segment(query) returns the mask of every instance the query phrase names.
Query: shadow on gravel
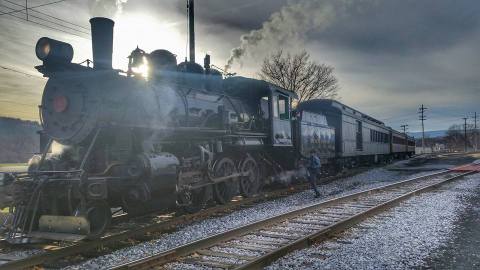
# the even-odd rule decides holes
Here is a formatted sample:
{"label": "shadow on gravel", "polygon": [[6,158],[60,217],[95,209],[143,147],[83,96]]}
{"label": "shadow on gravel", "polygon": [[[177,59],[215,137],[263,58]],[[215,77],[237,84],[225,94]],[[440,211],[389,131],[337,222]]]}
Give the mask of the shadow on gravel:
{"label": "shadow on gravel", "polygon": [[480,269],[480,187],[476,187],[474,196],[462,199],[466,206],[460,215],[458,220],[455,224],[456,228],[450,240],[445,247],[435,252],[435,255],[430,259],[426,261],[428,266],[424,269]]}

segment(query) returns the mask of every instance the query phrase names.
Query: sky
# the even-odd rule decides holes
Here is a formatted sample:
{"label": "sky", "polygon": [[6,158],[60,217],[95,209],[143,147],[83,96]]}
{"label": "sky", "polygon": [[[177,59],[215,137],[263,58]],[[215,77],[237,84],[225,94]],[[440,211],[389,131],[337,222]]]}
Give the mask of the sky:
{"label": "sky", "polygon": [[[282,0],[196,0],[196,46],[197,62],[201,63],[204,53],[212,54],[212,64],[222,67],[231,59],[231,71],[243,76],[258,77],[258,72],[263,58],[280,49],[293,53],[306,50],[316,62],[333,66],[340,85],[339,95],[340,101],[384,122],[395,129],[407,123],[411,132],[422,130],[418,116],[418,107],[423,103],[427,108],[425,130],[441,130],[463,122],[462,117],[471,117],[475,111],[480,114],[480,53],[480,0]],[[34,54],[35,43],[41,37],[45,36],[71,43],[75,51],[73,62],[79,63],[91,57],[88,19],[94,16],[105,16],[115,20],[113,66],[119,69],[127,69],[127,56],[137,46],[148,52],[161,48],[171,50],[181,62],[186,56],[187,27],[185,1],[161,0],[28,0],[29,7],[58,2],[29,10],[29,22],[23,12],[2,14],[23,8],[23,0],[0,0],[0,115],[38,121],[38,107],[46,80],[33,67],[41,64]]]}

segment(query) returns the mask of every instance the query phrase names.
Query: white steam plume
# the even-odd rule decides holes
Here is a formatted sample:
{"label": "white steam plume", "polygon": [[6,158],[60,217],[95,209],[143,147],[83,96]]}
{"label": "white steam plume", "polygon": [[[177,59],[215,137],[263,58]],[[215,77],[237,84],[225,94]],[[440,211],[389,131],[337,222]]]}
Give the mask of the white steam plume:
{"label": "white steam plume", "polygon": [[91,0],[91,13],[92,17],[99,17],[97,16],[112,18],[122,13],[123,9],[123,5],[129,1],[127,0]]}
{"label": "white steam plume", "polygon": [[235,61],[239,61],[243,57],[247,55],[253,55],[261,48],[268,50],[302,44],[308,34],[312,32],[320,32],[326,29],[337,17],[341,16],[353,1],[349,0],[301,0],[297,2],[292,2],[277,12],[272,14],[268,21],[264,22],[261,28],[253,31],[241,37],[241,45],[231,50],[231,55],[226,64],[225,69],[228,70]]}

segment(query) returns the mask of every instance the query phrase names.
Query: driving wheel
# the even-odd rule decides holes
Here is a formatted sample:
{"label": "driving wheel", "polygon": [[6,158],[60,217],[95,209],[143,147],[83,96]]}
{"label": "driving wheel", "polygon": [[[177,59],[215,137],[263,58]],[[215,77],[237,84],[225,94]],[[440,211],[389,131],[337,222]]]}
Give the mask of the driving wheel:
{"label": "driving wheel", "polygon": [[[221,204],[225,204],[231,201],[231,200],[237,191],[237,186],[238,184],[235,178],[231,178],[224,181],[218,183],[214,185],[214,196],[217,203]],[[215,162],[213,169],[213,177],[216,178],[225,177],[236,173],[235,163],[229,158],[223,157]]]}
{"label": "driving wheel", "polygon": [[101,237],[106,231],[110,225],[111,220],[112,216],[109,206],[105,201],[100,200],[98,201],[92,201],[88,202],[86,208],[85,215],[90,224],[90,232],[87,237],[89,239],[97,239]]}
{"label": "driving wheel", "polygon": [[240,171],[243,175],[241,177],[239,182],[240,186],[241,195],[245,197],[250,197],[256,194],[260,191],[261,186],[260,179],[260,171],[257,162],[249,155],[243,159],[239,167]]}

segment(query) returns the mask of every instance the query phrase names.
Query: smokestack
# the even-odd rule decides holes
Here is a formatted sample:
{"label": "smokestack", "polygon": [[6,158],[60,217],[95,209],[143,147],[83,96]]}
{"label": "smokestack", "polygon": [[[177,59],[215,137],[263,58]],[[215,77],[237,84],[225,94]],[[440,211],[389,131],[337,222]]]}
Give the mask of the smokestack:
{"label": "smokestack", "polygon": [[90,19],[92,39],[93,60],[94,64],[94,69],[112,69],[113,38],[114,21],[107,18],[99,17],[94,18]]}
{"label": "smokestack", "polygon": [[187,6],[188,10],[189,36],[189,44],[190,62],[194,63],[195,61],[195,31],[194,26],[195,28],[194,21],[194,0],[188,0],[188,2]]}

